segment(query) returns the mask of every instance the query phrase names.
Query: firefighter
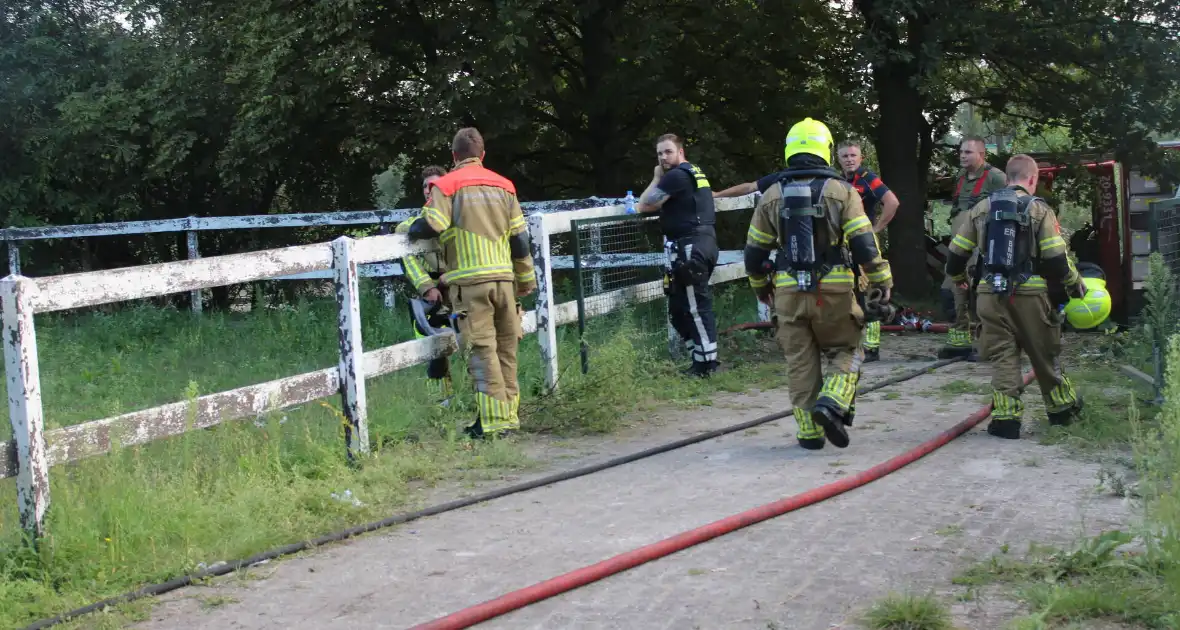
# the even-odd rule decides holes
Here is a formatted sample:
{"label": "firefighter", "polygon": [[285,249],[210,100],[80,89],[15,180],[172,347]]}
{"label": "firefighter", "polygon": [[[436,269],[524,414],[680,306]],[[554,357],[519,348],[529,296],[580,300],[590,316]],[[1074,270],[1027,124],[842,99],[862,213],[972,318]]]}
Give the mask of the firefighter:
{"label": "firefighter", "polygon": [[[954,193],[951,199],[950,221],[953,233],[957,233],[963,225],[968,211],[989,194],[1007,186],[1004,172],[986,163],[986,147],[983,139],[977,136],[968,136],[961,141],[959,153],[961,167]],[[952,293],[954,306],[954,320],[948,330],[946,344],[937,355],[942,359],[963,356],[973,361],[978,357],[973,349],[972,330],[979,328],[976,314],[970,310],[971,278],[956,282],[945,276],[942,289]],[[974,269],[974,258],[968,262],[968,270]]]}
{"label": "firefighter", "polygon": [[[798,429],[796,437],[803,449],[822,449],[826,440],[841,449],[848,446],[847,426],[851,426],[855,410],[855,395],[864,356],[861,340],[866,314],[855,297],[854,285],[858,267],[864,272],[873,288],[880,291],[880,298],[869,303],[868,308],[888,306],[892,284],[890,267],[880,254],[876,235],[854,188],[830,164],[833,141],[827,126],[809,117],[793,126],[787,134],[784,151],[787,167],[776,184],[767,188],[755,209],[744,250],[744,261],[750,284],[761,302],[773,306],[778,322],[777,338],[786,356],[791,400]],[[835,352],[827,376],[823,376],[822,353]],[[772,250],[777,250],[775,262],[769,260]]]}
{"label": "firefighter", "polygon": [[439,238],[446,270],[440,279],[447,287],[452,309],[465,349],[470,351],[468,370],[473,383],[478,412],[476,420],[465,432],[475,439],[501,435],[519,428],[519,387],[517,379],[517,348],[522,335],[521,308],[517,299],[537,289],[525,220],[512,181],[484,167],[485,144],[476,128],[464,128],[455,134],[452,145],[453,170],[431,183],[429,199],[420,216],[408,227],[409,239]]}
{"label": "firefighter", "polygon": [[[878,175],[863,166],[863,157],[859,142],[847,140],[838,145],[838,159],[842,167],[844,176],[852,185],[860,195],[865,213],[873,224],[873,233],[880,234],[892,220],[899,205],[899,199],[884,183]],[[873,362],[879,360],[881,321],[874,318],[866,322],[864,344],[865,351],[865,362]],[[881,212],[878,217],[876,209],[879,202],[881,206]],[[864,290],[859,285],[857,289]]]}
{"label": "firefighter", "polygon": [[1049,420],[1052,425],[1069,425],[1082,408],[1082,400],[1060,367],[1061,333],[1060,315],[1050,302],[1048,287],[1061,286],[1072,298],[1083,298],[1087,293],[1081,277],[1071,260],[1055,214],[1045,201],[1032,195],[1038,180],[1038,165],[1030,156],[1014,155],[1006,165],[1006,187],[990,194],[967,212],[952,240],[945,269],[947,276],[957,283],[966,279],[969,259],[977,257],[978,296],[977,309],[983,326],[979,340],[980,354],[992,364],[993,409],[987,430],[990,435],[1018,440],[1023,417],[1021,351],[1028,355],[1046,405]]}
{"label": "firefighter", "polygon": [[656,140],[657,161],[652,180],[641,196],[637,208],[640,213],[659,213],[667,258],[665,281],[667,287],[669,316],[673,326],[683,340],[693,360],[684,373],[705,378],[715,372],[719,367],[716,322],[709,279],[718,261],[719,252],[715,228],[715,211],[711,187],[704,173],[686,160],[682,141],[675,134],[664,134]]}
{"label": "firefighter", "polygon": [[[403,273],[421,300],[411,300],[408,305],[415,338],[422,338],[449,326],[450,303],[446,296],[446,286],[440,284],[440,279],[446,268],[438,252],[406,256],[402,259]],[[453,395],[449,357],[434,358],[428,363],[426,371],[428,391],[439,398],[439,405],[449,408]],[[441,166],[431,165],[423,169],[421,176],[425,205],[430,206],[430,193],[432,184],[448,172]],[[407,233],[412,221],[404,221],[397,226],[394,233]]]}

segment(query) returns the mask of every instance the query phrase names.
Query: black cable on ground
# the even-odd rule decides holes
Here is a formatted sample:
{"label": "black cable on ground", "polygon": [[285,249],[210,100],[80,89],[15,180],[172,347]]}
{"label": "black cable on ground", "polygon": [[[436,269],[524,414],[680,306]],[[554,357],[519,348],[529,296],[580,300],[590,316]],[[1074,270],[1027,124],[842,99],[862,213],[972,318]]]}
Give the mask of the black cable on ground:
{"label": "black cable on ground", "polygon": [[[227,574],[249,566],[395,525],[455,510],[510,495],[580,477],[777,420],[792,416],[794,410],[787,410],[693,436],[591,465],[508,486],[482,494],[429,507],[418,511],[400,514],[376,521],[331,533],[312,539],[282,546],[240,560],[211,567],[161,583],[147,586],[64,613],[56,617],[40,620],[28,626],[23,630],[39,630],[115,605],[170,592],[206,578]],[[963,359],[958,357],[939,361],[858,389],[858,394],[864,394],[912,379]]]}

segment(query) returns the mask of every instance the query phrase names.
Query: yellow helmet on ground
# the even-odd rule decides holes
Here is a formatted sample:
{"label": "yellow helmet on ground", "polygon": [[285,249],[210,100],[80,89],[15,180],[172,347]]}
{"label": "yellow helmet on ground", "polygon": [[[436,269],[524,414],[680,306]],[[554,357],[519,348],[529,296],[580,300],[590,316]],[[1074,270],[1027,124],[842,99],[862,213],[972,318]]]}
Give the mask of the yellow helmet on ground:
{"label": "yellow helmet on ground", "polygon": [[811,154],[824,160],[826,164],[831,164],[831,155],[833,140],[831,133],[825,124],[809,117],[791,127],[785,140],[785,160],[789,160],[793,156],[799,154]]}
{"label": "yellow helmet on ground", "polygon": [[1065,318],[1074,329],[1092,329],[1106,321],[1110,314],[1112,305],[1110,295],[1106,288],[1105,280],[1100,278],[1087,277],[1082,279],[1086,289],[1086,295],[1082,298],[1071,298],[1064,307]]}

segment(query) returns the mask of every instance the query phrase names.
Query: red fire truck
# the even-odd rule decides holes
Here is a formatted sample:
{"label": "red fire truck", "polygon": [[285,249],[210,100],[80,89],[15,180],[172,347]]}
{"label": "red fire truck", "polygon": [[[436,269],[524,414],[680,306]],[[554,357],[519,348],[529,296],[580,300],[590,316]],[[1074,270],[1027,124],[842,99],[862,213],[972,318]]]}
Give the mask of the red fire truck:
{"label": "red fire truck", "polygon": [[[1094,263],[1102,268],[1112,300],[1112,320],[1124,325],[1141,309],[1143,283],[1147,275],[1147,260],[1151,250],[1151,204],[1180,198],[1180,191],[1164,190],[1159,183],[1128,170],[1120,162],[1104,159],[1089,159],[1082,164],[1095,178],[1099,190],[1089,224],[1071,235],[1070,246],[1080,262]],[[950,236],[933,237],[932,221],[928,218],[928,259],[933,277],[940,282]],[[1067,166],[1053,163],[1033,154],[1039,163],[1043,190],[1052,190],[1054,179]],[[930,193],[930,201],[949,200],[955,178],[941,178]],[[1160,147],[1170,150],[1180,150],[1180,141],[1160,142]]]}

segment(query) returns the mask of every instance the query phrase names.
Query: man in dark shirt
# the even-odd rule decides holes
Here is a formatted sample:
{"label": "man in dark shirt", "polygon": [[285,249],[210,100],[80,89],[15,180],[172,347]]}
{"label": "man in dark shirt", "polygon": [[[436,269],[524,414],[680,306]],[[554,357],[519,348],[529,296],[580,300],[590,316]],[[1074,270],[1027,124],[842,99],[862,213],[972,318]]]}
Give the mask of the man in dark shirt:
{"label": "man in dark shirt", "polygon": [[667,260],[665,281],[670,320],[692,357],[692,364],[685,373],[697,376],[708,376],[718,368],[717,335],[710,280],[719,255],[715,227],[715,212],[711,187],[704,173],[685,159],[682,141],[675,134],[666,134],[657,139],[656,146],[658,163],[653,172],[653,178],[640,198],[637,210],[641,213],[659,213],[661,229],[664,235]]}
{"label": "man in dark shirt", "polygon": [[[845,177],[860,195],[866,215],[872,223],[874,233],[881,233],[892,219],[899,205],[899,201],[896,196],[875,173],[863,166],[863,155],[859,143],[846,140],[838,146],[838,159]],[[881,321],[866,322],[863,344],[865,352],[865,363],[879,360]],[[881,214],[877,213],[878,204],[881,204]]]}

